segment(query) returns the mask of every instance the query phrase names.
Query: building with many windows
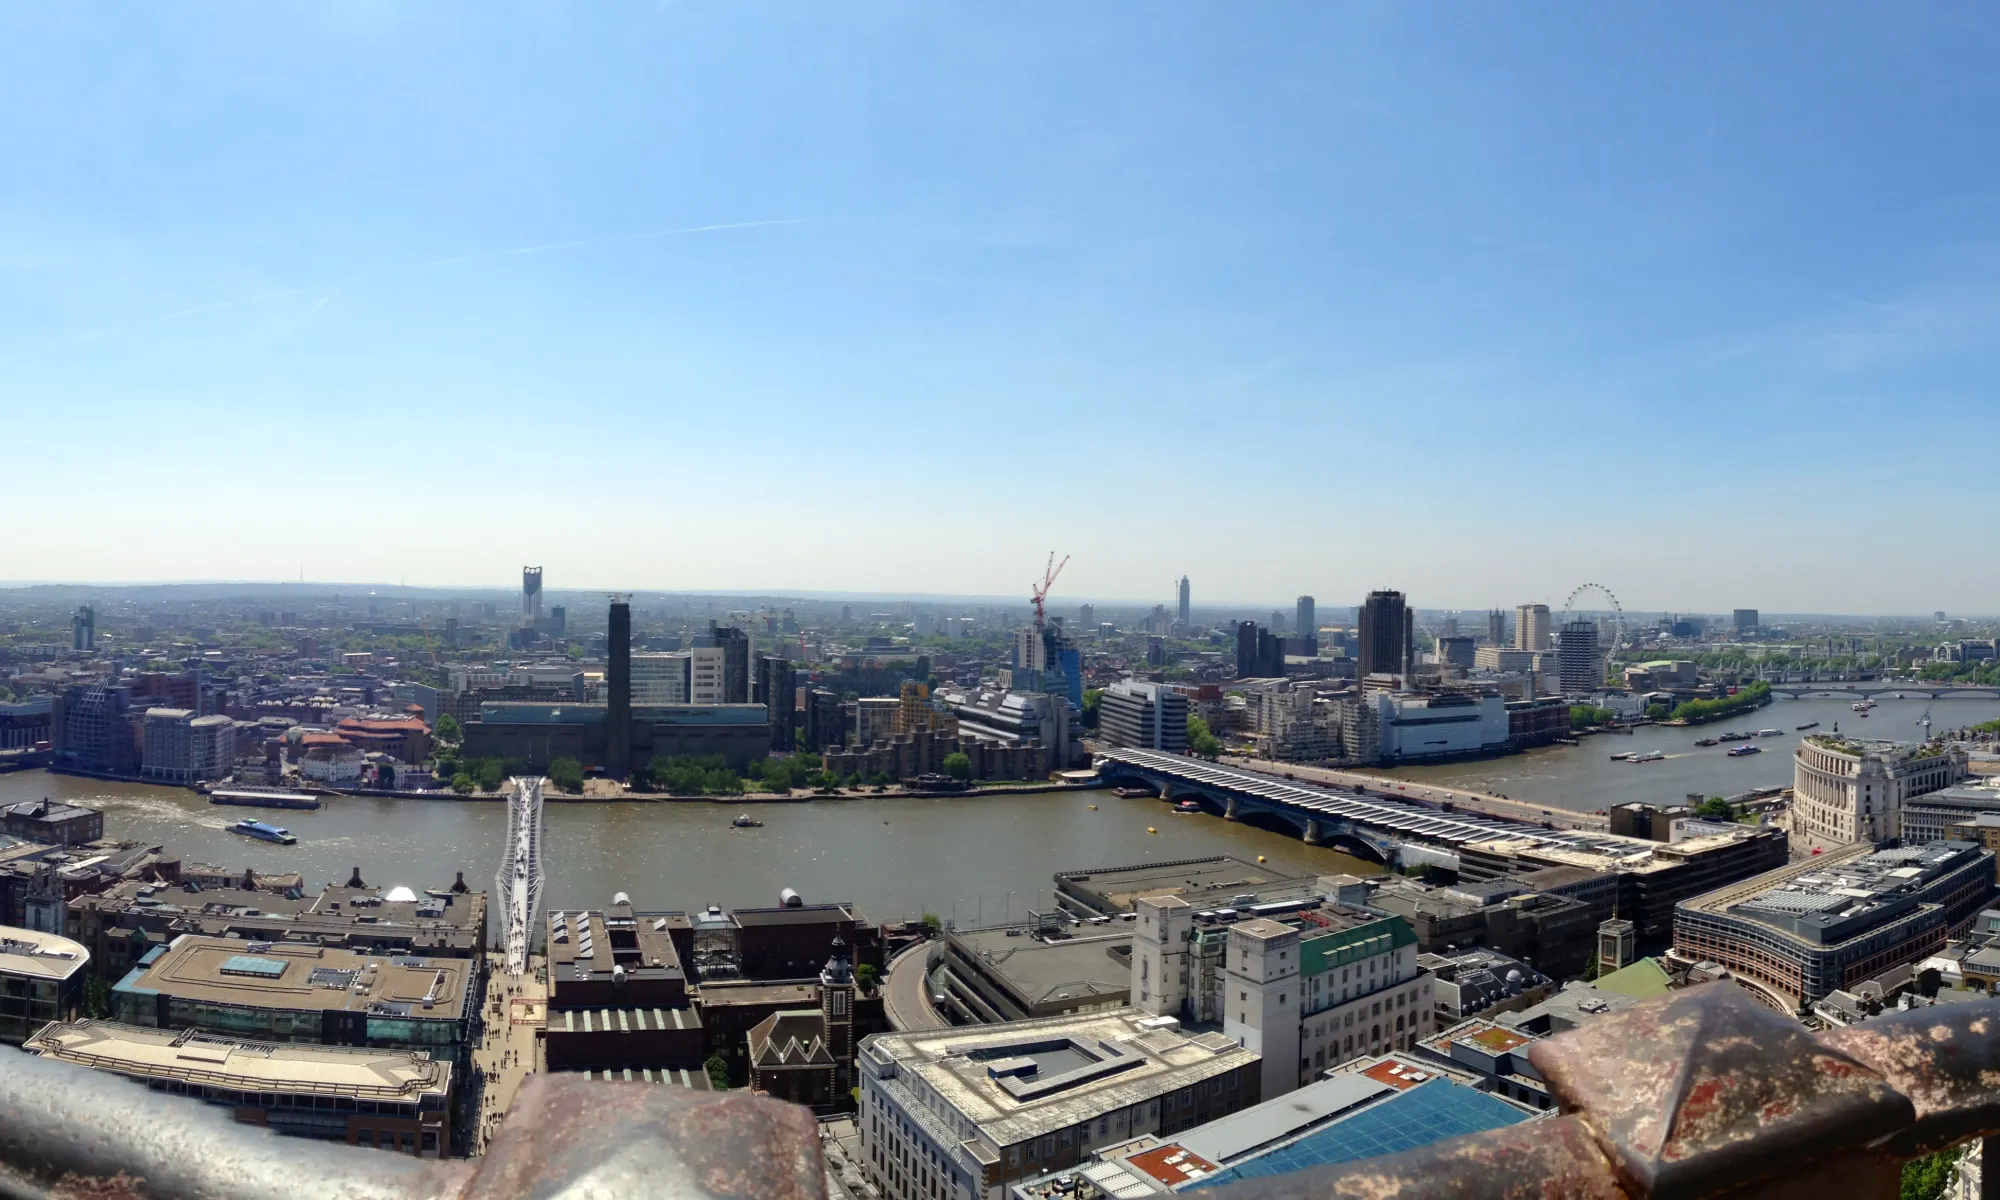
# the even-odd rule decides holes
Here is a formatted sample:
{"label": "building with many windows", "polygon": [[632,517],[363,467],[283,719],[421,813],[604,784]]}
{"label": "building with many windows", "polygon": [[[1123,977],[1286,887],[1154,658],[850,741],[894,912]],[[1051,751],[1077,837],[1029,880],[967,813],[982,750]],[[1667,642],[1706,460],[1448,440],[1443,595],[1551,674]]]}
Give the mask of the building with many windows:
{"label": "building with many windows", "polygon": [[1378,673],[1405,675],[1411,674],[1414,663],[1414,609],[1408,607],[1403,593],[1383,590],[1369,593],[1361,607],[1359,618],[1359,649],[1356,672],[1359,678]]}
{"label": "building with many windows", "polygon": [[1099,736],[1106,745],[1183,752],[1187,746],[1188,701],[1185,695],[1164,684],[1129,680],[1118,681],[1103,690],[1099,702]]}
{"label": "building with many windows", "polygon": [[181,1029],[146,1028],[100,1020],[47,1023],[23,1047],[31,1053],[130,1078],[159,1093],[186,1096],[229,1109],[236,1120],[288,1134],[436,1158],[450,1153],[452,1065],[419,1051],[272,1043]]}
{"label": "building with many windows", "polygon": [[0,925],[0,1043],[18,1045],[46,1023],[69,1019],[77,1013],[83,1003],[89,952],[79,943],[51,933]]}
{"label": "building with many windows", "polygon": [[1545,652],[1551,650],[1551,615],[1549,606],[1542,604],[1524,604],[1516,607],[1513,647],[1518,650],[1534,652]]}
{"label": "building with many windows", "polygon": [[1904,964],[1916,962],[1943,948],[1949,936],[1973,920],[1992,895],[1995,883],[1994,852],[1970,843],[1938,842],[1881,851],[1859,843],[1824,853],[1680,903],[1674,923],[1674,957],[1687,962],[1716,962],[1754,984],[1778,1005],[1796,1009]]}
{"label": "building with many windows", "polygon": [[690,702],[690,654],[685,652],[672,653],[640,653],[631,655],[632,704],[636,706],[686,704]]}
{"label": "building with many windows", "polygon": [[1602,689],[1604,685],[1604,667],[1596,622],[1585,619],[1567,621],[1559,631],[1556,654],[1559,689],[1566,696],[1586,696]]}
{"label": "building with many windows", "polygon": [[1402,917],[1330,903],[1278,903],[1204,909],[1176,895],[1149,895],[1136,899],[1131,990],[1134,1005],[1149,1012],[1199,1023],[1220,1023],[1225,1034],[1262,1054],[1261,1088],[1266,1097],[1289,1091],[1327,1067],[1364,1055],[1406,1048],[1433,1029],[1434,981],[1419,967],[1415,933]]}
{"label": "building with many windows", "polygon": [[1256,1103],[1260,1097],[1258,1055],[1220,1032],[1190,1033],[1173,1018],[1121,1009],[986,1027],[873,1035],[862,1042],[859,1058],[861,1164],[867,1179],[886,1200],[1000,1200],[1012,1183],[1087,1160],[1093,1148],[1138,1136],[1174,1134]]}
{"label": "building with many windows", "polygon": [[148,954],[110,991],[113,1018],[127,1024],[166,1029],[194,1028],[256,1040],[426,1050],[436,1059],[462,1062],[469,1049],[480,965],[478,959],[371,956],[312,944],[264,942],[186,935]]}
{"label": "building with many windows", "polygon": [[1910,798],[1944,789],[1967,778],[1967,754],[1937,744],[1854,738],[1832,733],[1807,735],[1795,748],[1794,800],[1789,814],[1793,841],[1803,847],[1824,847],[1854,842],[1877,843],[1900,837],[1907,842],[1934,840],[1943,835],[1945,822],[1914,814],[1906,829],[1901,817]]}

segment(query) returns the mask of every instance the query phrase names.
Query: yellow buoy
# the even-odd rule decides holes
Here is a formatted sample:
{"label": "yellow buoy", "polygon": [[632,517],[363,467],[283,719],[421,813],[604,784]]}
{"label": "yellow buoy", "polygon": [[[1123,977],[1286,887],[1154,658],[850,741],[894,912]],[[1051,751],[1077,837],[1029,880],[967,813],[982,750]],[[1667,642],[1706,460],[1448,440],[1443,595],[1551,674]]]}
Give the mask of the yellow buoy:
{"label": "yellow buoy", "polygon": [[1149,826],[1146,831],[1150,834],[1157,834],[1157,828]]}
{"label": "yellow buoy", "polygon": [[1262,863],[1266,862],[1266,856],[1262,855],[1257,856],[1257,862]]}
{"label": "yellow buoy", "polygon": [[1096,811],[1098,809],[1098,805],[1093,804],[1088,805],[1088,809],[1092,811]]}

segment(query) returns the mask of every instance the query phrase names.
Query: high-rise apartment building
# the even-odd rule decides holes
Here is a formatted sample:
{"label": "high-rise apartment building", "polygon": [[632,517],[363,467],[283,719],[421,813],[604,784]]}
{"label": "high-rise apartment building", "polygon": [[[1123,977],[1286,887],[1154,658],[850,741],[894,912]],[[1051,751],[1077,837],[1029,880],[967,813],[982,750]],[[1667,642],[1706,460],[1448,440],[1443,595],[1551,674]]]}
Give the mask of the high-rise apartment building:
{"label": "high-rise apartment building", "polygon": [[839,748],[844,744],[846,732],[841,700],[838,694],[826,689],[813,689],[808,693],[804,712],[806,749],[815,752],[823,752],[830,748]]}
{"label": "high-rise apartment building", "polygon": [[749,636],[741,629],[730,625],[713,629],[714,644],[723,651],[723,703],[750,703]]}
{"label": "high-rise apartment building", "polygon": [[1543,652],[1551,649],[1551,619],[1549,606],[1542,604],[1524,604],[1516,607],[1515,637],[1514,648],[1524,650]]}
{"label": "high-rise apartment building", "polygon": [[1361,608],[1359,616],[1359,652],[1357,658],[1357,674],[1363,677],[1375,673],[1410,674],[1413,666],[1412,655],[1414,641],[1413,610],[1407,607],[1404,595],[1398,591],[1380,590],[1369,593]]}
{"label": "high-rise apartment building", "polygon": [[792,663],[785,658],[760,658],[758,664],[757,700],[767,705],[771,727],[771,745],[774,752],[787,753],[793,751],[797,726],[796,673]]}
{"label": "high-rise apartment building", "polygon": [[631,774],[631,618],[629,602],[621,599],[611,602],[608,615],[606,691],[606,772],[612,779],[623,780]]}
{"label": "high-rise apartment building", "polygon": [[1078,627],[1082,634],[1087,635],[1094,633],[1097,628],[1094,604],[1084,603],[1078,607]]}
{"label": "high-rise apartment building", "polygon": [[1600,652],[1597,624],[1591,620],[1579,618],[1566,622],[1560,631],[1556,653],[1560,691],[1567,696],[1587,695],[1604,687],[1603,659]]}
{"label": "high-rise apartment building", "polygon": [[95,648],[94,608],[90,605],[86,604],[78,607],[73,616],[72,626],[73,640],[73,650],[77,652],[92,652]]}
{"label": "high-rise apartment building", "polygon": [[1246,621],[1239,625],[1237,631],[1237,678],[1277,678],[1284,676],[1284,639],[1276,636],[1268,629],[1260,629],[1255,622]]}
{"label": "high-rise apartment building", "polygon": [[534,629],[542,616],[542,598],[543,568],[539,566],[523,567],[520,624],[521,628]]}
{"label": "high-rise apartment building", "polygon": [[1191,597],[1190,582],[1187,576],[1183,575],[1178,584],[1178,619],[1185,627],[1190,621],[1190,603]]}
{"label": "high-rise apartment building", "polygon": [[1304,638],[1316,637],[1318,628],[1315,599],[1309,595],[1302,595],[1297,598],[1295,605],[1295,635]]}

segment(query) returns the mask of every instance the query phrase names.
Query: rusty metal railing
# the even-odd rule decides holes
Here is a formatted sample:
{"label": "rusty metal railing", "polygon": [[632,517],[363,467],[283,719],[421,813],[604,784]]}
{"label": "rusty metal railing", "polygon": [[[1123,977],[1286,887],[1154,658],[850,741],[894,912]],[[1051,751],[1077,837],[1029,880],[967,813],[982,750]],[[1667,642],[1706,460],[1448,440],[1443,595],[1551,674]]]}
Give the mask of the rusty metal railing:
{"label": "rusty metal railing", "polygon": [[[1534,1046],[1529,1056],[1561,1104],[1560,1115],[1377,1159],[1244,1181],[1202,1193],[1214,1200],[1553,1200],[1568,1197],[1598,1200],[1874,1200],[1895,1197],[1903,1161],[2000,1131],[2000,999],[1924,1007],[1817,1037],[1723,981],[1636,1004]],[[526,1197],[817,1200],[825,1195],[825,1169],[814,1119],[805,1109],[750,1096],[539,1075],[525,1085],[486,1157],[476,1161],[437,1161],[290,1138],[233,1123],[223,1111],[79,1067],[0,1051],[0,1196],[22,1200],[170,1200],[515,1200]]]}
{"label": "rusty metal railing", "polygon": [[1894,1200],[1905,1160],[2000,1131],[2000,999],[1922,1007],[1816,1036],[1725,980],[1635,1004],[1532,1047],[1529,1057],[1560,1103],[1560,1115],[1376,1159],[1260,1179],[1216,1189],[1213,1200],[1331,1200],[1337,1198],[1552,1200],[1557,1197],[1651,1200],[1727,1197],[1747,1200]]}
{"label": "rusty metal railing", "polygon": [[162,1095],[129,1080],[0,1048],[0,1195],[12,1200],[519,1200],[531,1197],[691,1200],[821,1200],[826,1186],[815,1122],[809,1110],[740,1093],[713,1094],[660,1085],[606,1083],[559,1075],[536,1076],[522,1087],[499,1136],[480,1160],[423,1160],[409,1155],[289,1137],[234,1122],[225,1111],[199,1102]]}

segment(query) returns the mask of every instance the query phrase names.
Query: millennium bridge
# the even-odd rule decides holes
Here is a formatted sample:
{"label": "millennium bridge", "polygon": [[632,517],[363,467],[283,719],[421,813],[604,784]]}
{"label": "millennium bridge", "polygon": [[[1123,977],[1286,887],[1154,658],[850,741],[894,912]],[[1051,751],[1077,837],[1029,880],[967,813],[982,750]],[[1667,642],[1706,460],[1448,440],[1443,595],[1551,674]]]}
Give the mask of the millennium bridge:
{"label": "millennium bridge", "polygon": [[1099,776],[1111,784],[1130,783],[1149,787],[1171,801],[1191,800],[1227,819],[1292,830],[1308,844],[1336,846],[1389,865],[1414,865],[1420,862],[1456,867],[1459,846],[1500,838],[1525,838],[1550,846],[1613,851],[1633,845],[1629,840],[1598,833],[1554,829],[1547,826],[1466,812],[1449,812],[1408,801],[1360,794],[1354,790],[1297,783],[1261,773],[1212,764],[1185,755],[1126,748],[1107,748],[1098,752]]}

